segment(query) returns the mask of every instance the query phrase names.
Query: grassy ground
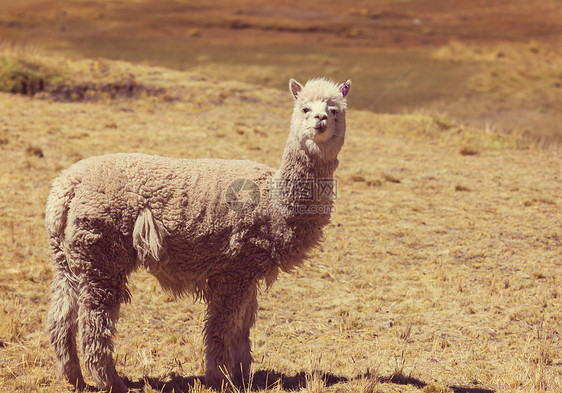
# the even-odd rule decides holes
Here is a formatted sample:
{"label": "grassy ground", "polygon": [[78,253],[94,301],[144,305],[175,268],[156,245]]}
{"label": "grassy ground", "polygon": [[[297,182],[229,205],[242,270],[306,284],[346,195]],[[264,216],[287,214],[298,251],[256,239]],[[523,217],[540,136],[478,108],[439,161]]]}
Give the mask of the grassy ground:
{"label": "grassy ground", "polygon": [[[422,112],[406,115],[378,114],[351,109],[348,116],[348,135],[339,161],[336,210],[321,249],[294,275],[283,275],[271,289],[260,294],[259,318],[252,332],[255,391],[353,392],[560,392],[562,388],[561,298],[562,254],[561,220],[562,166],[558,149],[539,149],[532,140]],[[69,386],[55,378],[54,360],[44,330],[52,272],[43,221],[44,204],[50,183],[59,171],[83,157],[116,151],[139,151],[179,157],[245,158],[277,166],[285,143],[292,104],[289,93],[240,82],[218,80],[198,72],[186,72],[101,60],[80,60],[35,56],[24,61],[65,74],[34,96],[0,93],[0,163],[0,391],[47,392],[71,391]],[[141,271],[131,280],[132,304],[123,306],[116,346],[117,367],[131,388],[147,392],[205,391],[198,378],[204,374],[202,335],[204,305],[187,299],[175,300],[164,294],[150,275]],[[465,56],[465,50],[450,49],[439,56]]]}
{"label": "grassy ground", "polygon": [[[90,1],[0,0],[0,213],[0,392],[71,391],[67,384],[55,378],[54,360],[44,330],[52,269],[43,220],[45,200],[51,181],[60,171],[83,157],[110,152],[135,151],[181,157],[245,158],[278,166],[288,129],[292,101],[286,87],[289,76],[303,80],[318,74],[353,80],[346,143],[340,157],[336,210],[321,249],[294,275],[283,275],[271,289],[261,293],[257,324],[252,333],[254,357],[253,388],[258,391],[359,392],[533,393],[562,391],[561,223],[562,167],[560,156],[562,63],[560,40],[562,8],[558,1],[460,2],[397,0],[306,3],[288,0],[281,6],[262,5],[244,0],[214,1],[212,6],[185,0]],[[123,307],[116,347],[117,367],[131,388],[147,392],[206,392],[199,379],[204,373],[202,335],[204,304],[168,298],[149,274],[137,271],[131,285],[133,303]]]}

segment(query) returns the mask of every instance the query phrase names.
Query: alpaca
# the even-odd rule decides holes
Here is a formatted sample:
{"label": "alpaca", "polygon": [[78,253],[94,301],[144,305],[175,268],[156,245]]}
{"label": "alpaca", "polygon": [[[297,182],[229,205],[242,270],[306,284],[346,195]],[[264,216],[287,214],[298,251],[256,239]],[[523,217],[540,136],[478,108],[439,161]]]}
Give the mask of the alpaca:
{"label": "alpaca", "polygon": [[[58,373],[80,389],[86,387],[79,363],[76,335],[79,330],[84,364],[99,389],[109,389],[113,392],[126,392],[127,388],[117,374],[113,358],[113,340],[121,303],[131,301],[127,283],[130,274],[141,266],[154,275],[164,289],[175,295],[193,294],[207,302],[204,336],[206,348],[206,384],[218,389],[229,378],[238,386],[248,379],[252,359],[249,332],[255,321],[257,308],[257,286],[263,279],[268,287],[272,285],[280,271],[289,272],[300,264],[321,239],[322,229],[329,221],[333,200],[331,179],[338,164],[337,156],[343,144],[345,131],[346,97],[351,85],[350,80],[340,85],[320,78],[308,81],[304,86],[291,78],[289,86],[294,99],[294,108],[288,140],[278,170],[247,160],[189,159],[167,158],[136,153],[103,155],[82,160],[63,172],[54,182],[47,201],[46,224],[55,267],[50,308],[48,314],[47,331],[56,356]],[[243,190],[250,201],[242,200]]]}

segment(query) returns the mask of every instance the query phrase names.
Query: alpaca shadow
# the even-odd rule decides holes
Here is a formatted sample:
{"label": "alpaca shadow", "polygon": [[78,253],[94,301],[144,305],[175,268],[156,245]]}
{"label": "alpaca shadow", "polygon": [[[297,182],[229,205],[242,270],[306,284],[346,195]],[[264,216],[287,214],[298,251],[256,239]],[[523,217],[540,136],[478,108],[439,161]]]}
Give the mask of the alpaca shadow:
{"label": "alpaca shadow", "polygon": [[184,377],[174,373],[169,374],[169,380],[163,382],[160,378],[150,377],[145,377],[144,379],[132,382],[128,378],[124,378],[124,382],[128,389],[132,389],[140,391],[144,391],[145,386],[150,386],[151,388],[160,392],[167,393],[175,392],[180,393],[186,393],[194,389],[195,386],[200,385],[204,385],[204,376],[190,376]]}
{"label": "alpaca shadow", "polygon": [[[401,385],[407,385],[414,386],[420,389],[424,388],[429,384],[419,379],[413,377],[400,374],[393,375],[389,377],[380,376],[374,376],[368,372],[358,376],[352,379],[374,379],[381,383],[389,383]],[[453,385],[448,387],[455,393],[495,393],[495,391],[490,389],[479,387],[471,387],[457,386]]]}
{"label": "alpaca shadow", "polygon": [[[250,387],[245,386],[242,391],[251,391],[262,390],[279,386],[283,391],[295,391],[300,390],[309,384],[311,377],[309,373],[301,372],[291,376],[271,370],[258,370],[253,375]],[[135,382],[125,379],[125,383],[128,388],[142,391],[147,384],[153,389],[165,393],[186,393],[193,390],[198,385],[204,385],[204,376],[190,376],[184,377],[173,373],[169,375],[169,380],[164,382],[161,379],[150,377]],[[368,372],[351,378],[336,375],[329,372],[318,371],[314,373],[314,377],[322,380],[324,386],[329,387],[341,383],[362,379],[371,380],[382,383],[413,386],[422,389],[428,385],[426,382],[416,378],[399,374],[387,377],[374,375]],[[486,388],[478,387],[448,386],[455,393],[495,393],[495,391]]]}
{"label": "alpaca shadow", "polygon": [[[300,372],[292,376],[270,370],[258,370],[253,375],[251,383],[251,387],[247,386],[243,387],[242,391],[253,391],[262,390],[278,386],[285,391],[297,391],[304,387],[309,383],[310,375],[304,372]],[[172,373],[167,381],[163,381],[158,378],[149,377],[136,381],[131,381],[125,378],[124,383],[129,389],[133,389],[141,391],[148,385],[153,389],[165,393],[186,393],[193,390],[196,385],[204,385],[205,376],[187,376],[185,377]],[[320,372],[314,375],[324,381],[324,386],[328,387],[339,383],[348,382],[348,378],[335,375],[331,373]]]}

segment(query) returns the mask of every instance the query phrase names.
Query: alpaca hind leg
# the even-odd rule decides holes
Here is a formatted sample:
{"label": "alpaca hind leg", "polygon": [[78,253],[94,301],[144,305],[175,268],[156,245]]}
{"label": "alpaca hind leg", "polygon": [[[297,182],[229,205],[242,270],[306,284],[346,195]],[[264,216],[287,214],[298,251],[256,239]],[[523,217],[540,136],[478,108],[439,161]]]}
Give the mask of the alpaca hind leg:
{"label": "alpaca hind leg", "polygon": [[[97,219],[77,218],[73,226],[74,232],[67,234],[69,238],[69,249],[73,260],[80,269],[78,290],[79,294],[79,306],[78,319],[84,365],[94,379],[97,388],[110,390],[114,393],[128,392],[126,387],[116,372],[113,356],[113,336],[115,332],[121,303],[129,301],[130,297],[127,287],[127,277],[135,267],[136,255],[135,251],[119,231],[110,224]],[[102,213],[94,216],[103,217]]]}
{"label": "alpaca hind leg", "polygon": [[122,393],[128,390],[118,375],[113,358],[113,339],[119,314],[121,298],[121,284],[114,281],[94,280],[90,277],[82,280],[80,290],[80,298],[79,321],[84,361],[85,366],[95,381],[96,388],[110,390],[114,393]]}
{"label": "alpaca hind leg", "polygon": [[47,330],[51,345],[56,355],[58,375],[67,377],[68,381],[79,389],[83,389],[86,386],[81,372],[76,343],[76,338],[78,318],[78,309],[77,294],[75,284],[65,272],[57,271],[53,281],[53,288],[47,322]]}

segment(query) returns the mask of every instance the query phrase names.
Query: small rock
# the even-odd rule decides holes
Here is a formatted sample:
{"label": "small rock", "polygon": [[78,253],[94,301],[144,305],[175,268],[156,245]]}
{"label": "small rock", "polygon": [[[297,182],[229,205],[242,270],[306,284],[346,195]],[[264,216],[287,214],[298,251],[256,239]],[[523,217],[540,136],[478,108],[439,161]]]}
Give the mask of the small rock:
{"label": "small rock", "polygon": [[390,174],[384,173],[382,175],[383,179],[387,181],[388,182],[395,183],[399,183],[401,182],[400,179],[397,178]]}
{"label": "small rock", "polygon": [[195,28],[188,30],[186,34],[188,38],[197,38],[201,37],[201,32],[199,29]]}
{"label": "small rock", "polygon": [[30,146],[26,148],[26,154],[30,156],[35,156],[41,158],[45,157],[44,156],[42,149],[38,147],[34,146]]}
{"label": "small rock", "polygon": [[390,320],[390,321],[383,322],[382,325],[382,326],[386,328],[390,328],[393,327],[394,322]]}

